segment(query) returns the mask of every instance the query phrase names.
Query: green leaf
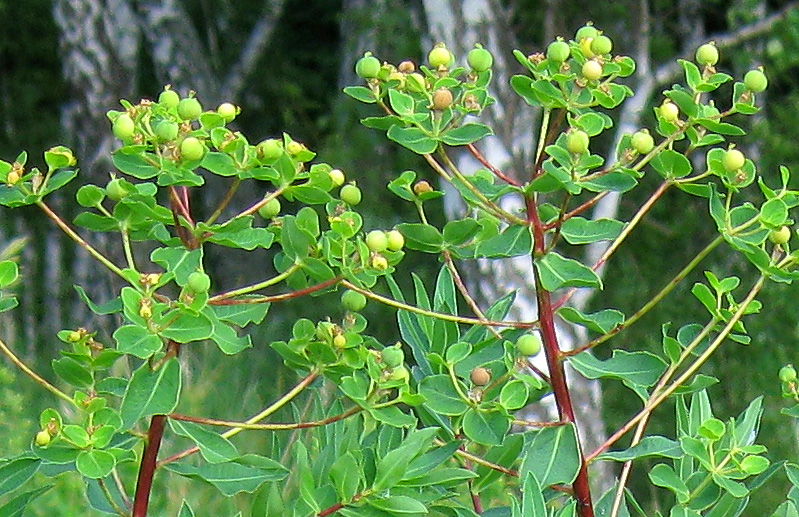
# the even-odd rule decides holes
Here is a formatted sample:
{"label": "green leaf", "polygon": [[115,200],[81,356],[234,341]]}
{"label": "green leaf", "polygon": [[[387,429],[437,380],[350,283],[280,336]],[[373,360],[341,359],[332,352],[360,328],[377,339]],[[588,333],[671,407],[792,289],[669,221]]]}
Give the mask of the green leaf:
{"label": "green leaf", "polygon": [[94,479],[100,479],[104,478],[110,474],[116,464],[116,459],[114,455],[104,450],[98,449],[92,449],[79,452],[76,461],[76,468],[83,476]]}
{"label": "green leaf", "polygon": [[214,328],[208,316],[204,314],[192,314],[186,310],[170,311],[162,317],[158,323],[160,325],[169,324],[166,327],[161,329],[159,334],[167,339],[171,339],[179,343],[185,343],[204,340],[210,338],[213,333]]}
{"label": "green leaf", "polygon": [[682,154],[672,150],[667,149],[662,151],[652,159],[651,163],[654,169],[666,178],[681,178],[690,174],[692,170],[692,166],[689,160]]}
{"label": "green leaf", "polygon": [[524,448],[527,452],[524,457],[520,471],[520,478],[532,473],[540,484],[545,487],[560,483],[570,484],[575,480],[580,467],[580,454],[575,429],[572,423],[560,426],[544,428],[536,432],[526,433]]}
{"label": "green leaf", "polygon": [[543,288],[548,291],[553,291],[566,287],[579,287],[602,288],[602,282],[594,271],[576,260],[564,257],[552,251],[536,259],[535,266],[540,278]]}
{"label": "green leaf", "polygon": [[393,515],[404,515],[408,514],[417,515],[428,515],[428,509],[423,503],[411,497],[402,495],[394,495],[384,498],[372,498],[368,499],[368,504],[373,507]]}
{"label": "green leaf", "polygon": [[195,517],[195,514],[186,500],[183,500],[182,504],[177,517]]}
{"label": "green leaf", "polygon": [[522,488],[522,504],[521,515],[525,517],[548,517],[548,512],[546,506],[546,501],[543,495],[543,490],[547,485],[541,483],[532,472],[528,472],[524,478],[524,482]]}
{"label": "green leaf", "polygon": [[482,411],[471,407],[465,414],[463,418],[463,432],[469,439],[477,443],[489,446],[494,446],[501,445],[510,428],[510,422],[509,418],[499,412],[493,411],[494,412]]}
{"label": "green leaf", "polygon": [[503,230],[500,234],[479,243],[475,251],[476,256],[488,258],[496,258],[511,257],[523,255],[529,255],[532,251],[533,240],[531,228],[524,225],[512,225]]}
{"label": "green leaf", "polygon": [[451,378],[446,374],[426,376],[419,385],[419,393],[426,397],[424,406],[436,413],[453,416],[457,416],[465,413],[468,408],[467,404],[460,396],[453,386]]}
{"label": "green leaf", "polygon": [[147,156],[143,153],[135,154],[127,154],[121,150],[114,153],[112,160],[117,169],[126,174],[142,180],[153,178],[161,172],[161,169],[152,165],[151,161],[158,161],[154,156]]}
{"label": "green leaf", "polygon": [[576,370],[589,379],[606,378],[617,378],[629,385],[648,387],[655,384],[666,367],[666,363],[659,357],[647,352],[629,352],[617,349],[613,351],[611,358],[603,361],[598,359],[588,351],[579,354],[571,358],[570,363]]}
{"label": "green leaf", "polygon": [[10,260],[0,261],[0,288],[4,288],[12,284],[17,280],[19,273],[18,265],[14,262]]}
{"label": "green leaf", "polygon": [[52,361],[52,366],[55,373],[65,381],[73,386],[87,388],[93,384],[93,376],[91,371],[84,365],[71,357],[64,357]]}
{"label": "green leaf", "polygon": [[443,233],[444,240],[451,246],[458,246],[464,244],[475,236],[480,231],[481,227],[474,219],[470,218],[450,221],[444,226]]}
{"label": "green leaf", "polygon": [[415,223],[401,223],[396,228],[402,233],[406,240],[406,246],[410,249],[430,253],[435,253],[441,250],[444,244],[444,238],[440,231],[432,225]]}
{"label": "green leaf", "polygon": [[420,129],[414,127],[406,128],[394,125],[387,131],[387,137],[391,140],[396,142],[415,153],[420,155],[429,154],[435,151],[438,146],[438,142],[428,136]]}
{"label": "green leaf", "polygon": [[625,450],[608,452],[601,454],[597,459],[605,459],[624,462],[647,457],[666,457],[674,459],[684,456],[679,442],[662,436],[654,435],[644,437],[638,444]]}
{"label": "green leaf", "polygon": [[354,99],[364,103],[375,103],[376,101],[375,97],[372,91],[368,88],[361,86],[348,86],[343,89],[343,92]]}
{"label": "green leaf", "polygon": [[395,89],[390,89],[388,94],[391,107],[399,116],[408,116],[414,114],[414,101],[412,97]]}
{"label": "green leaf", "polygon": [[191,478],[200,479],[210,483],[218,489],[224,496],[229,497],[241,492],[252,493],[266,481],[280,481],[286,477],[287,471],[281,466],[273,468],[261,468],[236,462],[205,464],[197,467],[180,462],[167,465],[166,468],[180,475]]}
{"label": "green leaf", "polygon": [[180,362],[174,358],[167,361],[157,372],[151,372],[147,363],[139,367],[134,373],[123,398],[120,409],[123,425],[120,431],[129,430],[139,419],[156,414],[167,414],[174,410],[177,404],[181,388]]}
{"label": "green leaf", "polygon": [[212,463],[219,463],[231,461],[238,457],[239,453],[236,447],[226,438],[215,432],[209,430],[198,424],[191,422],[170,419],[169,422],[171,428],[176,434],[187,437],[193,441],[200,449],[200,453],[207,462]]}
{"label": "green leaf", "polygon": [[203,254],[201,248],[194,250],[189,250],[184,247],[162,247],[154,250],[150,256],[151,260],[165,269],[175,275],[176,282],[180,285],[185,285],[190,274],[200,268]]}
{"label": "green leaf", "polygon": [[337,494],[341,500],[349,501],[357,494],[363,480],[362,469],[352,452],[348,451],[337,458],[330,468],[329,475]]}
{"label": "green leaf", "polygon": [[375,479],[372,487],[374,491],[379,492],[395,486],[404,476],[408,468],[409,463],[412,458],[409,455],[407,450],[403,448],[398,448],[391,451],[384,457],[380,460],[376,467]]}
{"label": "green leaf", "polygon": [[715,484],[736,498],[742,498],[749,494],[749,490],[741,483],[736,482],[717,473],[713,473],[712,477]]}
{"label": "green leaf", "polygon": [[473,143],[480,140],[485,137],[493,134],[492,129],[486,125],[475,123],[468,123],[448,131],[441,136],[441,141],[446,144],[452,146],[461,146]]}
{"label": "green leaf", "polygon": [[763,224],[774,228],[778,228],[785,224],[788,218],[788,207],[782,199],[776,198],[767,200],[761,207],[760,212],[760,219]]}
{"label": "green leaf", "polygon": [[47,485],[19,494],[10,500],[0,508],[0,517],[23,517],[31,502],[50,490],[55,485]]}
{"label": "green leaf", "polygon": [[526,405],[529,397],[529,389],[526,383],[519,379],[513,379],[504,385],[501,390],[500,395],[499,402],[501,406],[508,410],[520,409]]}
{"label": "green leaf", "polygon": [[573,245],[587,244],[599,241],[608,240],[612,240],[619,236],[625,225],[623,222],[612,219],[602,219],[590,220],[580,217],[572,217],[564,222],[561,229],[561,234],[567,242]]}
{"label": "green leaf", "polygon": [[619,311],[611,309],[602,310],[594,313],[588,314],[583,313],[572,307],[562,307],[558,312],[558,315],[565,320],[585,327],[601,334],[605,334],[611,331],[623,323],[625,319],[624,314]]}
{"label": "green leaf", "polygon": [[687,501],[689,497],[689,490],[687,486],[670,465],[663,463],[659,463],[652,468],[648,475],[652,483],[656,485],[667,489],[676,494],[678,500],[682,503]]}
{"label": "green leaf", "polygon": [[37,471],[42,463],[40,459],[31,457],[22,457],[3,463],[0,467],[0,497],[18,488],[33,476]]}
{"label": "green leaf", "polygon": [[137,325],[126,325],[119,328],[114,332],[113,337],[117,344],[117,348],[121,353],[130,354],[143,359],[147,359],[157,352],[160,351],[163,345],[161,338],[156,335],[150,333],[148,329]]}

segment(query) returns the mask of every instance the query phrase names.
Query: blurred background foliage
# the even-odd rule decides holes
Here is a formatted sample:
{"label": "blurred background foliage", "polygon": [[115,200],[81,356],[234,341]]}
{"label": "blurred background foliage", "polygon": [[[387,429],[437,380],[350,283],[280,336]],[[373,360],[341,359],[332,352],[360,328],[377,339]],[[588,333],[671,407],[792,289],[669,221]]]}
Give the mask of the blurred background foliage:
{"label": "blurred background foliage", "polygon": [[[250,66],[243,69],[241,87],[197,94],[207,107],[228,99],[244,108],[236,124],[253,142],[287,132],[319,153],[319,158],[341,168],[362,187],[367,197],[363,207],[368,227],[388,228],[414,213],[384,188],[389,179],[408,168],[434,179],[416,156],[384,141],[383,135],[357,124],[370,111],[341,93],[341,87],[356,82],[351,65],[366,49],[392,63],[408,58],[420,62],[433,42],[427,16],[437,8],[491,7],[524,53],[540,52],[555,35],[568,38],[589,19],[613,37],[617,52],[635,55],[637,40],[647,32],[652,69],[681,57],[691,59],[697,44],[715,38],[721,40],[778,12],[783,16],[769,31],[738,39],[723,51],[718,68],[739,77],[751,67],[763,65],[769,78],[762,115],[739,120],[751,135],[738,143],[756,162],[767,183],[775,184],[780,163],[799,173],[799,53],[799,11],[789,2],[756,0],[651,0],[587,3],[574,0],[433,1],[409,0],[202,0],[196,1],[0,0],[0,18],[9,22],[0,35],[0,157],[11,161],[22,149],[29,151],[34,164],[50,145],[95,142],[92,130],[110,134],[103,115],[118,104],[92,105],[86,89],[107,87],[73,81],[76,52],[97,67],[93,74],[116,74],[120,61],[105,62],[91,49],[69,45],[69,32],[83,32],[99,46],[113,46],[115,35],[92,32],[123,3],[130,14],[114,22],[131,28],[135,81],[120,91],[103,91],[107,99],[154,97],[168,81],[185,94],[192,85],[165,65],[165,47],[150,43],[148,31],[164,31],[146,24],[153,12],[171,13],[179,29],[157,35],[176,53],[200,44],[202,63],[194,62],[198,75],[204,69],[221,78],[234,72],[256,29],[265,31]],[[115,322],[90,320],[79,308],[71,283],[96,284],[92,295],[103,299],[103,283],[87,274],[85,262],[32,211],[0,218],[0,247],[16,236],[31,237],[20,259],[27,281],[20,287],[21,307],[0,321],[0,336],[44,373],[59,349],[53,333],[62,328],[108,328]],[[737,415],[752,398],[765,393],[762,441],[776,457],[797,461],[797,443],[791,421],[778,415],[782,404],[776,372],[785,363],[797,361],[799,287],[771,284],[762,296],[763,313],[746,324],[754,341],[747,347],[730,342],[705,370],[725,380],[709,390],[719,419]],[[182,412],[232,419],[255,412],[295,380],[276,368],[277,360],[265,344],[284,337],[299,315],[315,320],[342,316],[336,293],[311,304],[304,300],[272,310],[268,323],[254,330],[254,346],[232,369],[215,349],[192,348],[185,359],[198,373],[188,380]],[[647,217],[642,227],[618,252],[606,272],[605,291],[592,299],[594,308],[614,307],[630,315],[713,237],[705,200],[672,192]],[[0,364],[0,435],[8,437],[0,446],[4,455],[23,451],[35,431],[37,414],[55,401],[4,362]],[[691,284],[704,279],[699,272],[642,321],[610,343],[624,348],[660,350],[660,325],[671,321],[672,329],[704,319],[703,310],[690,293]],[[193,491],[173,484],[153,505],[173,511],[183,497],[204,505],[203,515],[234,515],[239,508],[249,515],[243,499],[222,500],[212,491]],[[79,479],[59,478],[58,488],[42,498],[30,515],[85,515]],[[271,268],[269,253],[241,265],[243,258],[211,255],[218,287],[243,282],[252,267]],[[608,428],[615,428],[640,406],[636,398],[615,383],[605,385],[605,417]],[[726,249],[720,249],[701,268],[741,276],[745,287],[753,281],[753,270]],[[394,317],[372,303],[365,312],[375,336],[387,343],[398,339]],[[650,176],[620,204],[620,219],[630,218],[659,180]],[[439,265],[411,252],[404,268],[432,281]],[[111,168],[101,161],[81,162],[85,177],[103,185]],[[784,486],[772,484],[757,495],[769,513],[784,496]],[[94,121],[75,126],[64,122],[70,106],[79,102]],[[667,435],[673,432],[673,416],[664,407],[650,429]],[[57,22],[54,12],[68,8],[83,17],[69,26]],[[653,510],[664,492],[647,493],[642,482],[635,489]],[[245,449],[266,446],[269,436],[247,433]],[[651,106],[640,113],[641,126],[652,126]],[[274,23],[258,26],[268,14]],[[608,345],[596,351],[601,356],[608,354]],[[444,208],[433,212],[443,220]]]}

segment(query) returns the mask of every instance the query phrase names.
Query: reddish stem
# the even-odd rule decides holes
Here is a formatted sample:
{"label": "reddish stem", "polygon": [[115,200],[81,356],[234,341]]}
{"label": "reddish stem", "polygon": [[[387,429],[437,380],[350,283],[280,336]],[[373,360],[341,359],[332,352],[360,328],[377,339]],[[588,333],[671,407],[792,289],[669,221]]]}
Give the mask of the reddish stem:
{"label": "reddish stem", "polygon": [[147,515],[150,494],[156,465],[157,458],[166,422],[166,415],[154,415],[151,420],[151,424],[148,433],[148,439],[144,451],[139,472],[133,506],[132,517],[146,517]]}
{"label": "reddish stem", "polygon": [[501,179],[514,186],[521,186],[521,183],[507,175],[488,161],[473,144],[467,144],[468,149],[476,159],[494,174]]}

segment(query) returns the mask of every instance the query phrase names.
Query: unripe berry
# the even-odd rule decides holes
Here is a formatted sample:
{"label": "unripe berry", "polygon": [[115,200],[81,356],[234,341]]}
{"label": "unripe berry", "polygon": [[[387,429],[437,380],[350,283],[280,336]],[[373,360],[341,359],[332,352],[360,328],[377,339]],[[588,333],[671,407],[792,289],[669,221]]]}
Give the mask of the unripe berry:
{"label": "unripe berry", "polygon": [[792,365],[788,365],[783,367],[779,371],[779,378],[781,382],[786,383],[795,382],[797,379],[797,372]]}
{"label": "unripe berry", "polygon": [[669,122],[674,122],[678,120],[679,114],[679,108],[674,103],[669,101],[665,101],[660,107],[660,111],[661,117],[665,120]]}
{"label": "unripe berry", "polygon": [[44,447],[48,445],[51,441],[51,437],[49,433],[45,430],[40,430],[35,436],[35,441],[36,445],[40,447]]}
{"label": "unripe berry", "polygon": [[582,55],[587,59],[595,57],[594,53],[591,49],[591,45],[593,41],[593,38],[587,38],[580,40],[579,45]]}
{"label": "unripe berry", "polygon": [[472,370],[470,377],[473,384],[477,386],[484,386],[489,383],[491,379],[491,375],[488,369],[481,367],[477,367]]}
{"label": "unripe berry", "polygon": [[700,46],[696,52],[696,60],[699,65],[706,66],[713,66],[719,61],[719,53],[715,43],[708,43]]}
{"label": "unripe berry", "polygon": [[400,365],[393,368],[388,378],[392,381],[402,381],[407,382],[409,379],[409,372],[404,365]]}
{"label": "unripe berry", "polygon": [[763,92],[767,87],[768,81],[764,73],[758,69],[747,71],[744,77],[744,84],[747,89],[755,93]]}
{"label": "unripe berry", "polygon": [[483,72],[491,68],[493,64],[493,56],[486,48],[478,47],[469,51],[467,58],[467,62],[472,69],[477,72]]}
{"label": "unripe berry", "polygon": [[338,348],[344,348],[346,345],[347,341],[345,336],[340,334],[336,335],[333,339],[333,344]]}
{"label": "unripe berry", "polygon": [[195,137],[185,137],[180,146],[181,157],[185,160],[192,161],[201,160],[205,153],[205,147],[201,141]]}
{"label": "unripe berry", "polygon": [[722,158],[722,164],[725,170],[729,172],[733,172],[738,170],[745,165],[745,158],[744,154],[740,151],[733,148],[726,150]]}
{"label": "unripe berry", "polygon": [[362,199],[362,195],[361,191],[357,186],[352,184],[348,184],[343,186],[340,191],[339,194],[340,199],[349,205],[352,206],[358,205]]}
{"label": "unripe berry", "polygon": [[293,156],[298,154],[304,150],[305,146],[298,142],[294,141],[290,141],[286,146],[286,151],[288,154]]}
{"label": "unripe berry", "polygon": [[69,332],[67,339],[70,342],[77,342],[81,340],[82,336],[82,334],[78,331],[74,330]]}
{"label": "unripe berry", "polygon": [[405,74],[409,74],[415,71],[415,65],[412,61],[408,60],[403,60],[405,61],[400,62],[397,68],[400,72]]}
{"label": "unripe berry", "polygon": [[364,309],[367,304],[367,299],[365,295],[356,291],[347,289],[341,296],[341,302],[347,310],[354,312],[358,312]]}
{"label": "unripe berry", "polygon": [[381,67],[381,62],[377,59],[368,53],[356,62],[356,74],[363,79],[371,79],[376,77],[380,71]]}
{"label": "unripe berry", "polygon": [[388,241],[387,236],[385,232],[381,230],[373,230],[368,233],[365,240],[367,245],[369,249],[373,252],[379,253],[385,251],[388,247]]}
{"label": "unripe berry", "polygon": [[584,78],[590,81],[597,80],[602,77],[603,73],[603,69],[602,64],[595,60],[587,60],[583,65],[581,71]]}
{"label": "unripe berry", "polygon": [[640,154],[648,154],[654,147],[654,140],[650,133],[644,129],[633,134],[631,138],[631,144],[633,149]]}
{"label": "unripe berry", "polygon": [[572,130],[567,136],[566,146],[569,151],[574,154],[582,154],[588,151],[589,145],[589,137],[587,133],[581,130]]}
{"label": "unripe berry", "polygon": [[281,204],[278,198],[273,198],[258,210],[259,215],[265,219],[272,219],[280,213],[281,208]]}
{"label": "unripe berry", "polygon": [[341,187],[345,182],[345,176],[343,172],[339,169],[333,169],[329,172],[329,176],[335,187]]}
{"label": "unripe berry", "polygon": [[169,108],[173,108],[177,107],[180,101],[180,95],[175,91],[170,89],[166,89],[159,94],[158,102]]}
{"label": "unripe berry", "polygon": [[124,186],[122,178],[115,178],[110,180],[106,186],[106,194],[108,198],[114,201],[119,201],[124,198],[129,194],[127,190]]}
{"label": "unripe berry", "polygon": [[528,356],[535,356],[541,351],[542,343],[540,336],[536,333],[527,333],[518,338],[515,344],[517,350],[521,355]]}
{"label": "unripe berry", "polygon": [[195,98],[191,97],[180,100],[177,109],[178,115],[185,120],[196,120],[202,113],[203,109],[201,103]]}
{"label": "unripe berry", "polygon": [[787,243],[790,239],[791,235],[791,229],[787,226],[783,226],[779,229],[770,231],[769,236],[770,241],[777,245],[783,245]]}
{"label": "unripe berry", "polygon": [[404,247],[405,241],[404,236],[397,230],[392,230],[387,233],[387,241],[388,249],[392,251],[400,251]]}
{"label": "unripe berry", "polygon": [[577,30],[575,37],[575,40],[579,42],[579,41],[590,38],[592,39],[598,36],[599,34],[598,30],[590,23],[589,23]]}
{"label": "unripe berry", "polygon": [[601,55],[609,54],[612,50],[613,47],[612,40],[608,37],[604,35],[600,35],[592,39],[591,45],[591,50],[594,54]]}
{"label": "unripe berry", "polygon": [[393,347],[388,347],[382,350],[381,355],[382,360],[385,365],[390,368],[396,368],[404,362],[404,353],[402,349],[398,346],[391,346]]}
{"label": "unripe berry", "polygon": [[547,48],[546,57],[551,61],[560,63],[565,61],[569,58],[570,52],[570,47],[565,41],[559,40],[550,43]]}
{"label": "unripe berry", "polygon": [[433,68],[445,67],[448,66],[453,57],[449,50],[443,45],[438,45],[429,52],[428,57],[428,61]]}
{"label": "unripe berry", "polygon": [[189,290],[195,293],[202,293],[206,292],[210,289],[211,281],[210,276],[201,271],[194,271],[189,275],[186,286]]}
{"label": "unripe berry", "polygon": [[237,115],[239,110],[236,106],[231,103],[227,102],[221,104],[217,109],[217,113],[228,123],[233,121]]}
{"label": "unripe berry", "polygon": [[441,111],[447,109],[452,105],[453,101],[453,95],[451,91],[447,88],[439,88],[434,92],[433,97],[433,109]]}
{"label": "unripe berry", "polygon": [[267,139],[258,144],[257,148],[257,152],[264,161],[271,162],[278,159],[283,153],[282,141],[275,139]]}
{"label": "unripe berry", "polygon": [[179,126],[177,123],[167,120],[161,120],[154,126],[154,132],[157,138],[161,141],[171,141],[176,139],[179,133]]}
{"label": "unripe berry", "polygon": [[133,136],[135,128],[135,124],[132,118],[126,113],[121,113],[114,121],[112,127],[113,134],[119,139],[125,142],[127,142],[131,140]]}
{"label": "unripe berry", "polygon": [[387,259],[383,255],[379,254],[374,254],[371,261],[371,266],[375,269],[381,271],[385,271],[389,266]]}

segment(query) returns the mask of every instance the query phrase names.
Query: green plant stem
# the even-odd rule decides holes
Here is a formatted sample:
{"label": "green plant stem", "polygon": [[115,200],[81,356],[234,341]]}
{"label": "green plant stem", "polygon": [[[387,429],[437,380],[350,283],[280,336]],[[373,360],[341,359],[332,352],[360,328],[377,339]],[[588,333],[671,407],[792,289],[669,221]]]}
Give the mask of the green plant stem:
{"label": "green plant stem", "polygon": [[539,165],[547,140],[551,113],[551,109],[547,108],[543,108],[542,119],[539,131],[539,137],[536,152],[535,163],[536,161],[536,174],[539,169]]}
{"label": "green plant stem", "polygon": [[236,177],[218,206],[208,219],[207,218],[206,224],[210,225],[214,223],[221,215],[225,208],[229,205],[238,189],[241,184],[241,178]]}
{"label": "green plant stem", "polygon": [[173,413],[168,415],[169,418],[176,420],[192,422],[206,425],[230,427],[235,429],[254,430],[266,430],[275,431],[301,429],[319,427],[343,420],[360,412],[364,409],[359,406],[355,406],[343,413],[319,420],[306,422],[264,424],[230,421],[209,418],[197,417]]}
{"label": "green plant stem", "polygon": [[211,305],[240,305],[278,302],[298,298],[316,292],[323,290],[336,284],[342,280],[339,276],[334,278],[296,291],[276,295],[255,297],[242,299],[217,299],[219,295],[209,298],[208,303]]}
{"label": "green plant stem", "polygon": [[[518,471],[493,463],[460,448],[455,450],[455,454],[465,459],[513,477],[519,477]],[[447,443],[437,438],[433,440],[437,446],[442,447],[448,444]]]}
{"label": "green plant stem", "polygon": [[671,279],[662,289],[631,316],[622,323],[609,332],[590,341],[584,345],[576,348],[572,350],[563,352],[564,356],[573,356],[595,347],[605,342],[638,321],[659,303],[697,267],[714,249],[724,242],[724,238],[719,235],[693,258],[690,262]]}
{"label": "green plant stem", "polygon": [[708,347],[671,385],[658,395],[646,403],[642,409],[593,452],[586,457],[586,461],[592,461],[600,454],[626,434],[629,430],[649,414],[667,398],[673,394],[680,386],[684,385],[711,356],[726,339],[751,303],[765,284],[766,278],[762,273],[736,311],[729,320],[722,330]]}
{"label": "green plant stem", "polygon": [[39,199],[36,204],[58,227],[82,248],[111,271],[124,279],[123,271],[97,250],[86,241],[63,221],[45,202]]}
{"label": "green plant stem", "polygon": [[127,228],[121,228],[120,230],[123,246],[124,252],[129,268],[135,271],[136,269],[134,258],[131,246],[130,237]]}
{"label": "green plant stem", "polygon": [[295,263],[285,271],[279,274],[274,277],[255,284],[230,291],[214,296],[212,300],[222,300],[235,297],[241,295],[251,293],[274,285],[284,280],[301,268],[301,264]]}
{"label": "green plant stem", "polygon": [[70,396],[57,388],[39,375],[30,368],[10,350],[6,344],[0,339],[0,349],[9,359],[15,365],[38,384],[58,397],[67,402],[78,409],[78,406]]}
{"label": "green plant stem", "polygon": [[127,517],[131,514],[121,507],[119,505],[114,499],[107,486],[102,478],[96,480],[100,488],[113,510],[119,515],[123,517]]}
{"label": "green plant stem", "polygon": [[[313,382],[318,376],[321,373],[319,369],[314,369],[302,379],[291,389],[275,402],[243,423],[247,425],[256,423],[271,415],[286,405]],[[165,459],[158,463],[157,467],[176,461],[199,451],[199,447],[195,446],[173,455]],[[222,437],[229,438],[234,436],[245,429],[242,427],[236,427],[221,434]]]}
{"label": "green plant stem", "polygon": [[446,321],[472,325],[479,325],[500,327],[527,328],[534,326],[535,324],[512,321],[502,321],[482,320],[478,318],[465,317],[432,311],[424,309],[395,300],[362,288],[346,280],[342,280],[341,283],[344,287],[361,293],[368,297],[386,305],[399,309]]}

